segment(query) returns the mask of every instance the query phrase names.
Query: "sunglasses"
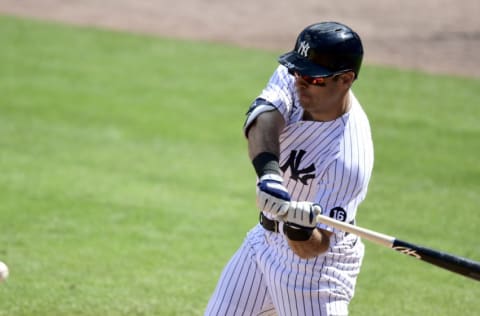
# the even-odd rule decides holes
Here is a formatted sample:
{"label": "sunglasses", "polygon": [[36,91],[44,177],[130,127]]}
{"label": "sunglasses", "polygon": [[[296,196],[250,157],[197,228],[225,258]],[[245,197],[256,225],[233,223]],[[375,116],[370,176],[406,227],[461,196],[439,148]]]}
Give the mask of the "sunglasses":
{"label": "sunglasses", "polygon": [[325,85],[326,87],[326,79],[332,77],[334,77],[339,75],[342,73],[336,73],[329,76],[319,77],[314,77],[300,74],[300,73],[294,70],[290,69],[288,70],[289,74],[290,74],[296,78],[300,78],[306,82],[311,85],[320,86],[324,87]]}

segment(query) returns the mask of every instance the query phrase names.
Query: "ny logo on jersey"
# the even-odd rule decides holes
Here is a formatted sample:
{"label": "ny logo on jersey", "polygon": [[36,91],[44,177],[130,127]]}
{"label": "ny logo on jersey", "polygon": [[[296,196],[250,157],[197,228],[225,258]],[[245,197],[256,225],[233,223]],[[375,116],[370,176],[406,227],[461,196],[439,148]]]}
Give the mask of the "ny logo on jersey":
{"label": "ny logo on jersey", "polygon": [[303,158],[307,151],[302,150],[298,151],[294,150],[290,154],[290,156],[284,165],[281,166],[281,169],[284,173],[289,167],[291,170],[291,179],[296,181],[300,181],[302,184],[307,185],[309,179],[315,178],[315,166],[312,162],[307,168],[300,169],[300,165]]}
{"label": "ny logo on jersey", "polygon": [[297,50],[297,51],[301,56],[306,57],[308,56],[308,52],[310,48],[309,43],[305,41],[302,41],[299,46]]}

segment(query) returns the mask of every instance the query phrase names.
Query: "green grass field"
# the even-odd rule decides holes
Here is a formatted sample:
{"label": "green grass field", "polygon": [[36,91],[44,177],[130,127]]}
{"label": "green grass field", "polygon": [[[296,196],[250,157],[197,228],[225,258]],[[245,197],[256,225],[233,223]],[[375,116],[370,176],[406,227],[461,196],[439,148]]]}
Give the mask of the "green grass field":
{"label": "green grass field", "polygon": [[[247,157],[246,144],[241,131],[246,109],[263,87],[276,65],[277,54],[213,44],[171,40],[5,17],[0,17],[0,259],[10,265],[11,275],[7,282],[0,284],[0,316],[36,315],[201,315],[222,268],[256,221],[254,174]],[[476,208],[480,203],[480,106],[480,80],[408,72],[365,65],[354,89],[370,118],[376,150],[376,163],[368,197],[359,210],[358,221],[360,225],[410,241],[480,261],[480,247],[477,236],[480,218]],[[367,250],[350,315],[474,315],[480,311],[480,284],[365,241]]]}

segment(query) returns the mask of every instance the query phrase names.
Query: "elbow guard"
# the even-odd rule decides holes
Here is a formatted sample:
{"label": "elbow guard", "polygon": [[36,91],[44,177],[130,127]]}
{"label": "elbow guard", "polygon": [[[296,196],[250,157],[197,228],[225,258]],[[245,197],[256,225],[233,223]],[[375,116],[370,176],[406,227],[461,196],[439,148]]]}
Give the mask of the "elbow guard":
{"label": "elbow guard", "polygon": [[267,101],[259,98],[254,101],[250,107],[247,113],[246,112],[247,117],[243,127],[244,134],[247,138],[248,136],[248,130],[251,125],[260,114],[262,113],[272,111],[277,109],[274,105]]}

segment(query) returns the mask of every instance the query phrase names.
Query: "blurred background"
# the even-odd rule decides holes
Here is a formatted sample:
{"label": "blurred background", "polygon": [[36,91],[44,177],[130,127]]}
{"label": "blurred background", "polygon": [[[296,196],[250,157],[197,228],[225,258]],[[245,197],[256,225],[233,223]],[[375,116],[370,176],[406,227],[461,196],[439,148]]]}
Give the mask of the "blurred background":
{"label": "blurred background", "polygon": [[313,0],[294,1],[280,0],[246,0],[242,1],[226,0],[181,0],[175,1],[157,0],[107,0],[103,1],[89,0],[75,1],[53,0],[2,0],[0,4],[0,12],[43,18],[71,23],[100,26],[144,33],[153,33],[170,37],[225,42],[249,47],[264,48],[276,51],[283,51],[291,48],[297,35],[306,25],[323,20],[336,20],[349,25],[360,34],[364,42],[366,53],[365,62],[384,65],[397,66],[426,71],[480,77],[480,20],[478,16],[480,9],[480,2],[475,0],[426,0],[419,2],[415,0],[398,1],[392,0],[375,1],[365,0],[332,3]]}

